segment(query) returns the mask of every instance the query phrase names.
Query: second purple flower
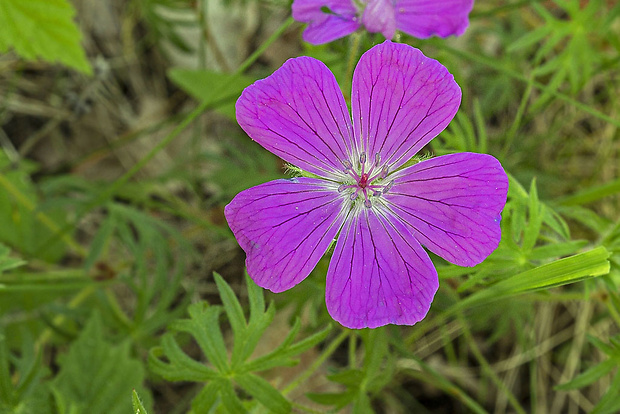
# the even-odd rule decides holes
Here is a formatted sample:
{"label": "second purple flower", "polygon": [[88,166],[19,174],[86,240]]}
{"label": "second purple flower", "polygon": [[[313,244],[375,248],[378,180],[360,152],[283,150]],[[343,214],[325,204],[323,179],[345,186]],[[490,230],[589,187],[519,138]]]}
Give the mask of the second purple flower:
{"label": "second purple flower", "polygon": [[292,15],[295,20],[309,24],[303,34],[304,41],[314,44],[326,43],[350,34],[363,25],[370,32],[383,34],[387,40],[392,40],[397,29],[417,38],[427,38],[434,35],[444,37],[463,34],[469,23],[468,16],[473,6],[473,0],[294,0],[292,7]]}
{"label": "second purple flower", "polygon": [[307,56],[291,59],[269,77],[246,88],[236,104],[238,122],[251,138],[273,153],[315,176],[272,181],[241,192],[224,208],[228,223],[247,256],[247,272],[258,285],[276,292],[287,290],[306,278],[338,235],[337,241],[327,274],[326,301],[328,311],[335,320],[350,328],[376,327],[390,323],[411,325],[422,319],[428,311],[438,286],[437,272],[422,246],[456,265],[473,266],[484,260],[498,245],[501,235],[500,214],[505,204],[508,185],[507,177],[499,162],[489,155],[464,153],[441,156],[406,166],[408,161],[447,126],[458,110],[462,94],[452,75],[438,62],[428,58],[411,46],[386,42],[372,48],[362,56],[354,72],[351,99],[352,119],[334,76],[322,62]]}

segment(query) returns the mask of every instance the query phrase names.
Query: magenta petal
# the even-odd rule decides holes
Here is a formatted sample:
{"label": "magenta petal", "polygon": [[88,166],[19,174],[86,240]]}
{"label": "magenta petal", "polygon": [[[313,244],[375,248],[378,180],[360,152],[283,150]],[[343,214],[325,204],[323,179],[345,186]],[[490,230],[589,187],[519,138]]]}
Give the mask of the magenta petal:
{"label": "magenta petal", "polygon": [[398,44],[387,41],[372,48],[362,56],[354,72],[352,91],[352,107],[354,131],[356,141],[362,143],[368,156],[373,158],[379,153],[383,163],[389,163],[391,172],[402,165],[445,128],[457,112],[461,98],[461,90],[445,67],[435,60],[426,57],[420,51],[405,44]]}
{"label": "magenta petal", "polygon": [[506,202],[508,179],[499,161],[490,155],[469,153],[459,153],[439,157],[420,162],[397,173],[393,186],[385,197],[390,209],[412,228],[415,238],[434,253],[455,264],[463,266],[473,266],[481,262],[497,248],[501,237],[500,214]]}
{"label": "magenta petal", "polygon": [[[292,7],[292,16],[297,21],[310,24],[303,33],[303,39],[308,42],[314,44],[323,44],[348,35],[358,29],[360,24],[356,16],[357,11],[351,0],[294,0]],[[324,12],[321,8],[327,8],[329,13]]]}
{"label": "magenta petal", "polygon": [[473,0],[443,0],[439,1],[419,0],[398,0],[395,7],[396,11],[396,23],[397,29],[416,37],[421,38],[426,38],[435,35],[442,37],[454,35],[458,36],[464,33],[469,23],[468,16],[473,7]]}
{"label": "magenta petal", "polygon": [[294,286],[307,277],[323,255],[341,227],[344,219],[342,211],[342,199],[336,189],[328,189],[324,181],[310,178],[295,178],[290,180],[277,180],[254,187],[239,193],[225,208],[225,215],[229,225],[241,247],[246,253],[246,263],[248,274],[260,286],[275,292],[281,292]]}
{"label": "magenta petal", "polygon": [[362,21],[366,29],[370,32],[375,33],[380,32],[389,40],[393,38],[396,30],[396,24],[394,8],[391,0],[369,0],[363,13],[362,17]]}
{"label": "magenta petal", "polygon": [[378,216],[372,210],[364,209],[347,221],[340,235],[327,273],[326,292],[326,303],[330,315],[344,326],[355,329],[368,327],[373,328],[387,324],[399,324],[412,325],[424,318],[430,308],[431,303],[438,288],[438,279],[436,270],[426,252],[399,220],[392,217]]}
{"label": "magenta petal", "polygon": [[338,171],[342,171],[343,167],[342,161],[349,158],[352,143],[351,122],[343,96],[332,73],[322,62],[310,57],[291,58],[270,76],[251,85],[245,89],[236,104],[236,112],[238,123],[250,137],[271,152],[292,164],[323,177],[330,178]]}

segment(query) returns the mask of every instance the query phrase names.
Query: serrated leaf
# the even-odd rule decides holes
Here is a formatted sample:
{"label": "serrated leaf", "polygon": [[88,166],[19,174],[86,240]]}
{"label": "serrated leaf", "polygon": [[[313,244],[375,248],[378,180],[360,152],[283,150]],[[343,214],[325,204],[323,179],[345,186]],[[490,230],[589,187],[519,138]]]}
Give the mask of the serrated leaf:
{"label": "serrated leaf", "polygon": [[272,412],[278,414],[286,414],[290,412],[292,408],[291,403],[282,396],[283,395],[264,379],[258,376],[251,374],[245,374],[235,377],[236,382],[249,394]]}
{"label": "serrated leaf", "polygon": [[317,345],[325,339],[331,330],[331,325],[323,330],[312,335],[292,345],[290,345],[300,326],[297,321],[292,329],[281,345],[266,355],[264,355],[244,365],[244,370],[253,372],[267,370],[279,366],[295,365],[297,362],[291,359],[292,356],[297,355]]}
{"label": "serrated leaf", "polygon": [[[149,353],[149,366],[153,372],[170,381],[187,381],[204,382],[208,380],[218,378],[217,372],[194,360],[183,352],[171,334],[165,334],[162,340],[162,346],[152,348]],[[170,362],[165,362],[160,359],[164,354]]]}
{"label": "serrated leaf", "polygon": [[0,5],[0,27],[2,31],[0,38],[0,52],[6,52],[12,47],[18,55],[28,60],[33,60],[39,58],[54,63],[58,62],[88,74],[92,74],[92,69],[86,58],[84,50],[80,44],[81,34],[73,19],[75,11],[72,5],[66,0],[1,0]]}
{"label": "serrated leaf", "polygon": [[226,346],[219,325],[219,318],[222,308],[218,306],[210,306],[204,302],[191,304],[188,309],[191,319],[176,321],[170,326],[174,330],[186,332],[192,335],[196,340],[202,351],[213,365],[221,372],[228,372],[229,368]]}
{"label": "serrated leaf", "polygon": [[66,407],[79,407],[80,412],[92,414],[125,414],[131,410],[131,401],[128,395],[129,390],[140,387],[145,375],[143,366],[139,361],[130,357],[130,344],[126,342],[116,345],[104,341],[102,323],[98,314],[94,314],[76,341],[72,343],[68,353],[59,358],[60,371],[51,383],[57,402],[59,398]]}
{"label": "serrated leaf", "polygon": [[142,402],[139,397],[135,389],[134,389],[132,393],[132,398],[133,414],[148,414],[148,413]]}

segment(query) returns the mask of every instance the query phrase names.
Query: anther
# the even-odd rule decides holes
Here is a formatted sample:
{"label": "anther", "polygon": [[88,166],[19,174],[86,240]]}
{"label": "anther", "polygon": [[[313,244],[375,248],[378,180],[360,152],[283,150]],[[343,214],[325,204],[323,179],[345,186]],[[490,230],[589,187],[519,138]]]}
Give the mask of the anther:
{"label": "anther", "polygon": [[372,207],[372,203],[371,203],[370,199],[366,199],[364,202],[364,206],[367,208],[371,208]]}
{"label": "anther", "polygon": [[374,190],[373,192],[373,196],[379,197],[380,195],[381,197],[382,192],[379,190]]}
{"label": "anther", "polygon": [[347,172],[353,168],[351,167],[353,167],[351,162],[347,160],[343,160],[345,161],[342,161],[343,165],[345,168],[345,170],[343,171]]}
{"label": "anther", "polygon": [[381,154],[377,153],[375,155],[375,167],[378,167],[380,163],[380,155]]}
{"label": "anther", "polygon": [[387,177],[388,173],[388,167],[386,166],[384,166],[380,175],[379,178],[384,179]]}
{"label": "anther", "polygon": [[357,198],[358,194],[358,192],[356,191],[352,193],[349,198],[350,198],[351,201],[355,200]]}
{"label": "anther", "polygon": [[386,185],[382,191],[383,194],[389,193],[387,192],[390,191],[394,183],[394,181],[392,181]]}
{"label": "anther", "polygon": [[338,188],[338,192],[341,192],[345,190],[348,186],[347,184],[341,184]]}
{"label": "anther", "polygon": [[361,153],[360,158],[359,157],[360,164],[364,164],[366,161],[366,153]]}

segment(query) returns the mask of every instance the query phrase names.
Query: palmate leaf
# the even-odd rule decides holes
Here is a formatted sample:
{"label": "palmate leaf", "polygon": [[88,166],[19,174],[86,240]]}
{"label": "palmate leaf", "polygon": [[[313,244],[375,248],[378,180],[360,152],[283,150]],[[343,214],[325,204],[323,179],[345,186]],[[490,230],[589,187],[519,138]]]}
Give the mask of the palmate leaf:
{"label": "palmate leaf", "polygon": [[359,331],[364,344],[364,362],[361,369],[349,369],[327,376],[330,381],[346,386],[346,390],[340,393],[306,393],[308,398],[320,404],[333,406],[336,411],[352,403],[352,413],[373,413],[370,397],[381,392],[394,378],[395,362],[393,356],[389,351],[388,342],[389,335],[385,326],[383,328]]}
{"label": "palmate leaf", "polygon": [[548,86],[548,91],[537,98],[534,107],[541,107],[553,97],[549,92],[559,90],[567,81],[572,94],[576,94],[593,76],[596,68],[601,62],[602,55],[598,51],[597,42],[606,41],[615,37],[608,24],[604,24],[604,20],[607,16],[606,5],[600,0],[590,0],[584,8],[579,0],[554,1],[556,9],[566,15],[566,19],[557,17],[545,6],[535,3],[532,6],[542,19],[541,25],[515,41],[509,46],[508,51],[513,52],[537,47],[533,61],[534,65],[533,73],[536,78],[549,77],[545,82]]}
{"label": "palmate leaf", "polygon": [[[218,274],[213,274],[224,306],[212,306],[204,302],[192,304],[188,309],[190,318],[177,321],[170,326],[171,332],[164,335],[161,345],[152,349],[149,354],[149,365],[154,372],[170,381],[182,381],[205,382],[205,385],[192,402],[193,413],[209,412],[217,403],[222,404],[226,411],[233,413],[246,411],[245,406],[235,391],[235,384],[272,413],[287,413],[291,411],[291,403],[269,382],[253,373],[281,366],[289,366],[297,362],[291,358],[322,342],[329,332],[330,327],[295,343],[295,337],[299,331],[300,325],[299,320],[295,323],[280,345],[270,353],[251,360],[250,357],[275,315],[275,309],[273,305],[268,306],[266,311],[262,291],[250,278],[246,277],[250,311],[249,320],[245,317],[243,309],[232,289]],[[192,336],[210,364],[206,365],[193,359],[184,352],[174,337],[179,331]],[[231,326],[234,338],[230,356],[218,321],[223,310]]]}
{"label": "palmate leaf", "polygon": [[0,53],[6,52],[10,49],[14,49],[17,54],[27,60],[33,60],[39,58],[53,63],[58,62],[88,74],[92,72],[84,51],[80,44],[81,34],[78,28],[73,21],[75,11],[70,3],[66,0],[1,0],[0,5]]}

